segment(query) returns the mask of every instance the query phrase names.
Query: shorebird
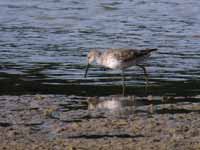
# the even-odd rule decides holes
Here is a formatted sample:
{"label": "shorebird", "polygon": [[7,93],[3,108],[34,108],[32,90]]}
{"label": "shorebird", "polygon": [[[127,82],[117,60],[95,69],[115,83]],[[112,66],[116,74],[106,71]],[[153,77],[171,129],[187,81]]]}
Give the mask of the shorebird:
{"label": "shorebird", "polygon": [[126,69],[133,66],[137,66],[141,68],[144,72],[145,79],[146,81],[146,85],[148,85],[148,75],[146,70],[144,66],[140,64],[140,63],[144,61],[149,57],[151,52],[158,50],[156,49],[145,49],[141,50],[135,49],[124,49],[120,48],[122,49],[109,49],[104,52],[101,52],[96,50],[92,50],[89,52],[87,57],[88,63],[86,68],[84,77],[86,78],[90,64],[92,64],[95,60],[97,64],[102,66],[106,68],[114,69],[118,69],[122,71],[122,80],[123,96],[125,92],[125,78],[124,74],[125,70]]}

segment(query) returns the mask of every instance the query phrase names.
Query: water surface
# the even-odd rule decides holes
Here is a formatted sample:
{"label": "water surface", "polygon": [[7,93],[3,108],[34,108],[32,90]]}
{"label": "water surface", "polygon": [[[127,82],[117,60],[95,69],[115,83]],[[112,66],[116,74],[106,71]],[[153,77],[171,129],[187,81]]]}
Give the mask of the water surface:
{"label": "water surface", "polygon": [[[107,48],[157,48],[160,50],[153,54],[151,58],[147,63],[151,87],[149,93],[161,95],[165,94],[178,95],[195,95],[199,94],[200,84],[200,53],[199,49],[200,45],[200,33],[199,29],[200,23],[200,1],[194,0],[156,0],[151,2],[146,0],[125,1],[121,0],[117,1],[98,1],[90,0],[86,1],[76,0],[51,0],[41,1],[37,0],[33,1],[21,0],[17,1],[9,0],[1,0],[0,5],[0,65],[0,81],[1,85],[0,90],[1,94],[47,93],[56,94],[97,95],[102,95],[117,94],[121,92],[121,83],[120,72],[108,70],[104,71],[98,67],[94,66],[90,70],[88,79],[83,79],[84,70],[86,62],[86,56],[90,48],[95,48],[103,50]],[[137,68],[132,68],[127,71],[127,82],[129,94],[143,94],[144,86],[143,71]]]}

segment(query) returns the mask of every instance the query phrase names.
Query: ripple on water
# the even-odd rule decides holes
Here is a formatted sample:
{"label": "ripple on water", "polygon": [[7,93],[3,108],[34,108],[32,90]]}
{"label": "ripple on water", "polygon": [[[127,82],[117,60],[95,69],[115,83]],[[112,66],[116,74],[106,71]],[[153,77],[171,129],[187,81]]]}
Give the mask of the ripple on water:
{"label": "ripple on water", "polygon": [[[114,71],[103,71],[96,66],[92,67],[88,79],[83,79],[84,69],[86,62],[86,55],[90,48],[95,48],[100,49],[126,47],[134,47],[138,48],[155,47],[160,50],[152,55],[152,59],[147,62],[150,81],[156,85],[161,85],[167,81],[173,86],[178,82],[182,82],[182,86],[185,86],[183,82],[192,83],[199,79],[199,56],[200,58],[199,48],[200,44],[199,39],[199,12],[200,2],[193,0],[189,2],[170,1],[164,0],[158,2],[138,1],[103,1],[99,2],[89,1],[62,1],[64,0],[56,1],[50,0],[46,2],[32,1],[34,2],[22,1],[16,3],[10,0],[1,0],[0,5],[0,35],[0,59],[1,67],[0,74],[1,82],[8,85],[11,81],[26,87],[28,84],[20,81],[30,79],[30,83],[34,79],[38,81],[36,86],[40,86],[42,83],[57,84],[70,84],[96,86],[120,86],[120,72]],[[144,85],[142,72],[138,69],[133,68],[127,71],[127,84],[133,88]],[[194,91],[199,86],[194,86],[190,84],[188,89]],[[81,87],[78,89],[84,92],[84,88]],[[8,80],[4,80],[6,75]],[[114,89],[110,89],[112,94]],[[15,80],[16,76],[19,80]],[[46,64],[44,68],[43,64]]]}

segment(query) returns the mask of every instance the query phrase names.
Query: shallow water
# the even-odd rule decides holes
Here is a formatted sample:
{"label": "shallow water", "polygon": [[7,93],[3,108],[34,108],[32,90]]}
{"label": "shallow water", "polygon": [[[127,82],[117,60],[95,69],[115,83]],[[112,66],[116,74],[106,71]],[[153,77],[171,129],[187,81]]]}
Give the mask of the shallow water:
{"label": "shallow water", "polygon": [[[96,1],[90,0],[84,2],[80,0],[49,0],[42,2],[38,0],[32,1],[21,0],[16,2],[11,0],[0,0],[0,62],[1,66],[0,73],[0,94],[23,94],[32,93],[56,94],[95,95],[95,96],[102,95],[119,94],[121,91],[121,85],[120,72],[108,70],[104,71],[98,67],[93,66],[90,70],[88,79],[83,78],[87,52],[92,48],[100,49],[125,47],[128,48],[159,48],[158,52],[155,52],[147,63],[147,68],[151,84],[148,93],[156,95],[195,95],[199,94],[200,84],[200,53],[199,49],[200,45],[200,33],[199,29],[200,21],[200,1],[192,0],[188,1],[184,0],[158,0],[151,2],[146,0],[142,1],[138,0],[134,1]],[[144,82],[141,69],[132,68],[127,71],[127,94],[133,94],[144,95]]]}

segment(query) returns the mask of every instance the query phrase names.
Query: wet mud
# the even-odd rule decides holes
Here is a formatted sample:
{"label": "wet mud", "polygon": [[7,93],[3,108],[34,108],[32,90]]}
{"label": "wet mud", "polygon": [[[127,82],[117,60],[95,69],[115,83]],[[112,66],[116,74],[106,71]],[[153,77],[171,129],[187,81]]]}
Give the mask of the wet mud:
{"label": "wet mud", "polygon": [[191,149],[195,150],[200,149],[200,101],[199,96],[189,97],[165,97],[153,96],[141,97],[131,96],[123,97],[119,96],[93,97],[63,96],[65,95],[24,95],[22,96],[0,96],[0,149],[53,149],[70,149],[68,150],[85,149],[97,150],[104,149],[114,149],[118,150],[127,149],[161,149],[165,150],[178,149],[186,150]]}

